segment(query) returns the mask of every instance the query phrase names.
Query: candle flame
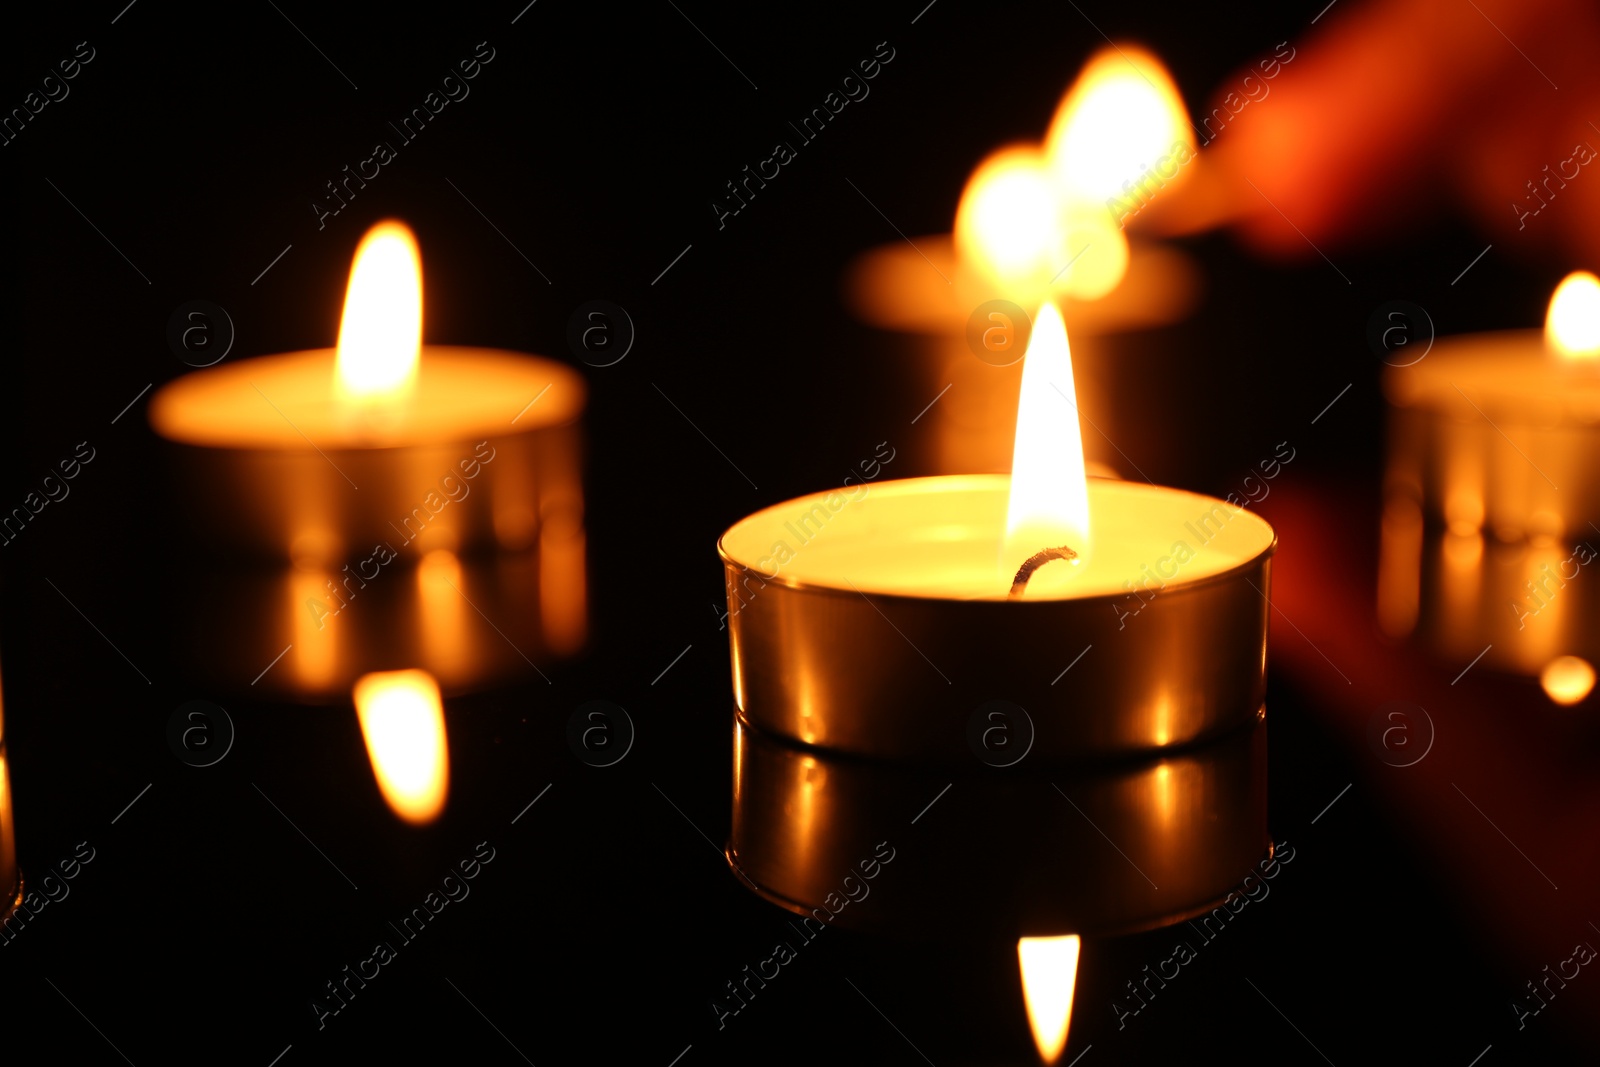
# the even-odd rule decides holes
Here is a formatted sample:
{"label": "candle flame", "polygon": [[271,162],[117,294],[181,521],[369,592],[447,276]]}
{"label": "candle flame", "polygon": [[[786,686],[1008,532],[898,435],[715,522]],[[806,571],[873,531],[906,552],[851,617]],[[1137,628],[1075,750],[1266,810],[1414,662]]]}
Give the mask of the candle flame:
{"label": "candle flame", "polygon": [[1590,272],[1580,271],[1569,274],[1554,291],[1549,305],[1545,328],[1546,343],[1564,360],[1600,358],[1600,279]]}
{"label": "candle flame", "polygon": [[431,822],[442,812],[448,793],[448,754],[441,694],[435,678],[426,671],[413,669],[365,674],[355,682],[353,697],[370,759],[380,790],[392,810],[404,820],[419,825]]}
{"label": "candle flame", "polygon": [[1171,161],[1181,144],[1185,160],[1193,156],[1195,144],[1187,111],[1175,84],[1158,57],[1144,49],[1127,44],[1103,48],[1088,63],[1062,99],[1047,135],[1045,151],[1052,174],[1069,202],[1084,204],[1103,211],[1106,201],[1123,196],[1142,185],[1147,175],[1153,175],[1156,187],[1186,178],[1188,166],[1167,175],[1155,169],[1160,160]]}
{"label": "candle flame", "polygon": [[[1068,546],[1076,551],[1081,562],[1089,553],[1089,510],[1086,470],[1070,349],[1065,325],[1055,304],[1046,301],[1035,318],[1023,366],[1007,514],[1007,531],[1000,565],[1013,573],[1024,560],[1045,548]],[[1071,572],[1068,564],[1058,563],[1041,568],[1034,580],[1046,582],[1044,588],[1059,587],[1061,577]]]}
{"label": "candle flame", "polygon": [[1018,954],[1027,1012],[1036,1046],[1042,1061],[1047,1064],[1055,1064],[1065,1047],[1069,1028],[1081,943],[1078,934],[1054,937],[1025,937],[1018,940]]}
{"label": "candle flame", "polygon": [[1050,280],[1068,259],[1061,238],[1063,231],[1058,199],[1042,155],[1033,145],[1014,145],[991,154],[973,171],[963,191],[955,220],[954,239],[964,259],[974,264],[987,279],[1012,299],[1036,300],[1049,286]]}
{"label": "candle flame", "polygon": [[1559,705],[1574,705],[1585,699],[1593,689],[1596,681],[1596,671],[1585,659],[1575,656],[1565,655],[1556,658],[1546,665],[1541,674],[1541,686],[1550,699]]}
{"label": "candle flame", "polygon": [[413,233],[402,223],[390,220],[378,223],[363,236],[353,259],[337,344],[336,386],[339,396],[354,400],[382,400],[404,396],[416,381],[421,345],[422,287],[420,252]]}

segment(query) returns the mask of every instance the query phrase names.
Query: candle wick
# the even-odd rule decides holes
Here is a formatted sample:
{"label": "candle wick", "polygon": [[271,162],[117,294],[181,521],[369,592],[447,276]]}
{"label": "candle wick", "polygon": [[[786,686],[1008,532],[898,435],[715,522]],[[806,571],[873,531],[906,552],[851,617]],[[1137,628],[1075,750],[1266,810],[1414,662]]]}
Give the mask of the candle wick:
{"label": "candle wick", "polygon": [[1050,561],[1055,559],[1074,560],[1078,559],[1078,553],[1070,547],[1064,545],[1057,547],[1044,549],[1028,558],[1018,570],[1008,595],[1008,599],[1021,599],[1028,584],[1035,571]]}

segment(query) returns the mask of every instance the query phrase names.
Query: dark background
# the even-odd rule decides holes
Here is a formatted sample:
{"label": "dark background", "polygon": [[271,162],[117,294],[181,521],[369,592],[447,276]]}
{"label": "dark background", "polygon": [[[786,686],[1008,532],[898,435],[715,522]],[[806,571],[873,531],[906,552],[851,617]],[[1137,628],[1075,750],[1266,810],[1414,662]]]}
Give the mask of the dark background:
{"label": "dark background", "polygon": [[[840,272],[855,253],[899,237],[947,231],[966,173],[993,146],[1042,135],[1060,94],[1105,33],[1155,47],[1197,110],[1233,70],[1304,34],[1317,5],[975,5],[956,0],[886,6],[534,3],[426,8],[168,5],[143,0],[5,18],[0,104],[9,109],[85,39],[96,57],[0,156],[10,313],[0,507],[16,505],[81,440],[98,451],[71,489],[0,552],[0,657],[22,867],[47,868],[87,839],[97,858],[0,956],[2,1056],[90,1063],[212,1062],[282,1064],[450,1055],[488,1063],[677,1062],[1027,1063],[1032,1055],[1011,945],[966,945],[959,898],[923,944],[831,932],[720,1032],[708,1002],[745,966],[767,955],[786,915],[743,888],[718,853],[729,826],[730,690],[716,535],[756,508],[833,483],[880,441],[914,441],[909,421],[929,401],[882,355],[903,342],[853,322],[839,297]],[[210,491],[169,482],[140,401],[111,424],[139,390],[185,371],[164,340],[172,310],[194,298],[222,304],[238,329],[232,358],[333,344],[351,252],[368,224],[393,214],[413,225],[425,254],[427,339],[517,349],[568,359],[567,318],[596,297],[625,306],[639,333],[630,356],[589,379],[587,499],[593,626],[586,654],[529,685],[449,702],[454,789],[446,817],[423,832],[401,827],[382,806],[350,709],[268,706],[194,681],[174,644],[191,569],[175,499]],[[1388,769],[1335,736],[1318,714],[1321,679],[1271,672],[1272,827],[1298,854],[1265,901],[1121,1032],[1107,1004],[1142,967],[1170,953],[1169,934],[1087,944],[1068,1055],[1089,1064],[1228,1054],[1295,1062],[1473,1062],[1553,1062],[1587,1023],[1568,999],[1518,1033],[1508,1006],[1530,976],[1459,901],[1452,877],[1367,783]],[[1470,292],[1448,284],[1486,241],[1447,219],[1418,219],[1381,246],[1336,255],[1348,285],[1317,256],[1291,267],[1260,263],[1223,234],[1183,241],[1207,275],[1203,308],[1183,326],[1116,339],[1118,393],[1152,428],[1131,455],[1155,481],[1224,494],[1285,436],[1300,448],[1289,478],[1350,493],[1352,551],[1370,553],[1383,434],[1368,316],[1393,298],[1425,305],[1441,332],[1536,324],[1563,266],[1496,251],[1473,268]],[[484,839],[497,851],[471,891],[320,1032],[308,1002]],[[721,230],[710,202],[884,40],[896,51],[870,89]],[[496,50],[471,87],[321,230],[309,205],[346,163],[353,166],[481,40]],[[596,697],[627,707],[639,731],[635,749],[615,768],[585,767],[565,746],[567,714]],[[194,697],[219,700],[239,729],[227,760],[198,770],[174,759],[164,729],[174,707]],[[1314,427],[1308,421],[1349,382],[1354,388]],[[928,469],[911,443],[902,475]]]}

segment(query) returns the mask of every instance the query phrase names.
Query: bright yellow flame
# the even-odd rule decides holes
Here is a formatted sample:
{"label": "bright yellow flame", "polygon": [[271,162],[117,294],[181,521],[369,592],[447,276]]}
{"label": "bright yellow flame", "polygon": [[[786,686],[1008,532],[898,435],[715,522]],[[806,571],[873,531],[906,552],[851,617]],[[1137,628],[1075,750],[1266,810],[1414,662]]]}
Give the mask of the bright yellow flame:
{"label": "bright yellow flame", "polygon": [[445,724],[439,687],[433,676],[424,670],[402,670],[364,674],[354,685],[353,697],[376,779],[388,805],[402,818],[417,825],[431,822],[442,812],[448,793],[448,757]]}
{"label": "bright yellow flame", "polygon": [[[1089,555],[1089,512],[1086,471],[1071,356],[1064,322],[1054,303],[1046,302],[1036,315],[1023,365],[1001,569],[1012,574],[1028,558],[1047,547],[1071,546],[1082,561]],[[1062,561],[1040,569],[1029,586],[1030,594],[1062,589],[1072,569]]]}
{"label": "bright yellow flame", "polygon": [[1142,190],[1140,197],[1152,196],[1156,190],[1186,178],[1195,154],[1193,129],[1178,89],[1158,57],[1134,45],[1106,47],[1093,57],[1061,101],[1046,138],[1045,151],[1050,171],[1067,201],[1105,211],[1106,200],[1129,197],[1130,192]]}
{"label": "bright yellow flame", "polygon": [[1546,343],[1563,359],[1593,359],[1600,356],[1600,279],[1585,270],[1569,274],[1555,289],[1549,305],[1545,328]]}
{"label": "bright yellow flame", "polygon": [[1541,674],[1541,685],[1548,697],[1558,705],[1571,705],[1579,703],[1589,695],[1596,683],[1596,671],[1586,660],[1576,656],[1565,655],[1556,658],[1546,665]]}
{"label": "bright yellow flame", "polygon": [[1028,1017],[1038,1052],[1045,1064],[1053,1064],[1059,1059],[1067,1041],[1081,942],[1078,934],[1054,937],[1025,937],[1018,940],[1018,953]]}
{"label": "bright yellow flame", "polygon": [[415,382],[420,357],[422,306],[421,254],[411,230],[398,221],[383,221],[371,228],[360,242],[352,264],[337,344],[336,387],[339,396],[354,400],[378,400],[403,396]]}
{"label": "bright yellow flame", "polygon": [[959,252],[1005,295],[1013,299],[1036,299],[1070,260],[1063,239],[1064,230],[1057,193],[1052,185],[1042,154],[1033,145],[1016,145],[996,151],[979,164],[967,182],[956,215],[954,237]]}

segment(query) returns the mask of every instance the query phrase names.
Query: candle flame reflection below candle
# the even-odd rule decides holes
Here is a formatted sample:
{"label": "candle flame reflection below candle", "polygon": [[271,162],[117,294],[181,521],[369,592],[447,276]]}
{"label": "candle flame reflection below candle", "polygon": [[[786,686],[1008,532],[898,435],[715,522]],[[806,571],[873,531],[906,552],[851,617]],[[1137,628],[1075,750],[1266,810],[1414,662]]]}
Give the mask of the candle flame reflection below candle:
{"label": "candle flame reflection below candle", "polygon": [[410,670],[368,673],[356,681],[352,695],[378,786],[390,808],[405,821],[419,825],[431,822],[442,812],[449,792],[448,753],[441,695],[435,678],[424,670]]}
{"label": "candle flame reflection below candle", "polygon": [[336,395],[350,401],[368,403],[396,402],[409,393],[417,377],[422,335],[422,285],[420,252],[413,233],[402,223],[390,220],[376,224],[363,237],[353,259],[339,331],[336,360]]}
{"label": "candle flame reflection below candle", "polygon": [[1549,662],[1540,675],[1541,686],[1548,697],[1557,704],[1567,706],[1577,704],[1586,698],[1593,689],[1596,681],[1596,671],[1584,658],[1570,655],[1563,655]]}
{"label": "candle flame reflection below candle", "polygon": [[[1070,349],[1064,322],[1054,303],[1046,302],[1035,317],[1023,366],[1007,513],[1007,529],[999,565],[1007,583],[1024,561],[1042,549],[1066,546],[1078,552],[1079,563],[1089,556],[1089,511],[1086,469]],[[1067,588],[1071,566],[1058,561],[1039,569],[1029,587],[1030,595]]]}
{"label": "candle flame reflection below candle", "polygon": [[1547,343],[1561,358],[1569,360],[1594,360],[1600,356],[1600,279],[1590,272],[1578,271],[1570,274],[1559,284],[1552,296],[1546,317],[1545,334]]}
{"label": "candle flame reflection below candle", "polygon": [[1034,1040],[1042,1062],[1054,1065],[1065,1048],[1070,1022],[1081,943],[1078,934],[1053,937],[1026,937],[1019,939],[1017,948],[1027,1012]]}

